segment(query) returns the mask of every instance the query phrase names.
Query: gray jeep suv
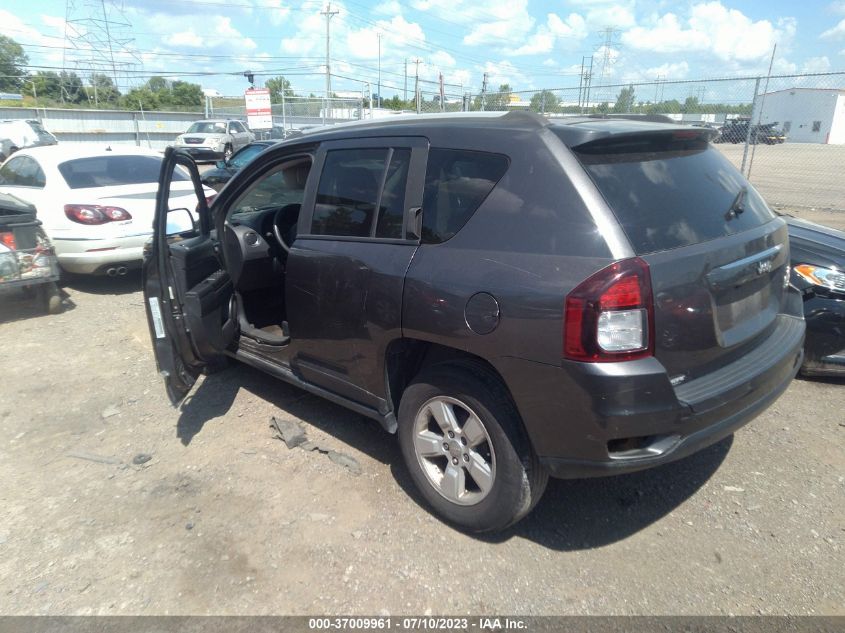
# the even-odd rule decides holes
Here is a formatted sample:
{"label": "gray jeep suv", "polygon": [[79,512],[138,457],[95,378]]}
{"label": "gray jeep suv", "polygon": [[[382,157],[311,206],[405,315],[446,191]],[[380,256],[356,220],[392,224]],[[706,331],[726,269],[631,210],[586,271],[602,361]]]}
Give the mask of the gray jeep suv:
{"label": "gray jeep suv", "polygon": [[785,389],[801,365],[804,330],[800,297],[789,284],[787,228],[738,171],[709,144],[711,130],[655,122],[578,118],[551,121],[524,112],[488,115],[418,117],[341,126],[280,143],[262,153],[224,187],[209,210],[201,194],[200,223],[193,231],[167,236],[168,193],[175,164],[187,166],[200,193],[200,177],[190,157],[169,149],[162,169],[153,245],[145,264],[146,309],[159,369],[174,404],[185,398],[199,372],[220,369],[232,357],[376,420],[398,436],[405,462],[423,497],[441,517],[469,531],[499,530],[523,518],[539,500],[549,476],[573,478],[630,472],[673,461],[724,438],[759,414]]}

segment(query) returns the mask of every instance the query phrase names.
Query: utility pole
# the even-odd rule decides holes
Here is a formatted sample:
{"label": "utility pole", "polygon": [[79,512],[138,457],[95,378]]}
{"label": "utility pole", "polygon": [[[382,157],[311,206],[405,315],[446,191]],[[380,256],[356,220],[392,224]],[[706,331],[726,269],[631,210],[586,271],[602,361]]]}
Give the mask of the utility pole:
{"label": "utility pole", "polygon": [[408,78],[408,60],[409,59],[405,58],[404,63],[404,90],[403,101],[407,102]]}
{"label": "utility pole", "polygon": [[[381,85],[380,81],[381,75],[381,45],[382,33],[377,33],[378,43],[378,69],[377,92],[377,107],[381,108]],[[372,103],[371,106],[372,109]]]}
{"label": "utility pole", "polygon": [[486,71],[483,76],[483,80],[481,94],[481,111],[485,111],[485,101],[487,89],[488,75]]}
{"label": "utility pole", "polygon": [[415,102],[416,112],[418,115],[421,111],[421,96],[419,84],[419,64],[423,61],[418,58],[413,60],[416,66],[415,75]]}
{"label": "utility pole", "polygon": [[326,110],[328,110],[331,95],[330,62],[330,18],[339,13],[337,10],[333,11],[331,9],[331,4],[329,1],[327,4],[326,10],[321,12],[321,15],[326,15],[326,77],[325,100],[325,106],[323,116],[323,122],[325,125],[326,114]]}

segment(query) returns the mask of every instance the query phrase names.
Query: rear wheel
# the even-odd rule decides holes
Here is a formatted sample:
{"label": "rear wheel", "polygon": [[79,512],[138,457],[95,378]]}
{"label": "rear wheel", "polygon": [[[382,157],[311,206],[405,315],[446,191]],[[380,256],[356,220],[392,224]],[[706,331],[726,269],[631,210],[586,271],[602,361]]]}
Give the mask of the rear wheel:
{"label": "rear wheel", "polygon": [[59,314],[63,311],[63,306],[60,293],[58,286],[53,282],[41,285],[40,288],[41,298],[45,311],[52,315]]}
{"label": "rear wheel", "polygon": [[548,477],[530,446],[517,412],[506,391],[497,379],[486,372],[452,365],[436,365],[423,372],[403,393],[399,411],[399,440],[404,459],[417,488],[439,516],[464,529],[474,532],[501,530],[520,520],[534,507],[544,491]]}

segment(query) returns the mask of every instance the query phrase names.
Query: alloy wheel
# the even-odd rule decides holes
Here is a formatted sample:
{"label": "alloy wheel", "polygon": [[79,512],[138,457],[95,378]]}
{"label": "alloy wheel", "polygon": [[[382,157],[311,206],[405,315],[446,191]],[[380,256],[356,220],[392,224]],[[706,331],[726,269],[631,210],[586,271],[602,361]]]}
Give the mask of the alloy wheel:
{"label": "alloy wheel", "polygon": [[454,398],[439,396],[426,401],[420,408],[414,421],[413,444],[418,462],[430,485],[441,495],[451,502],[466,506],[478,504],[487,496],[494,484],[496,472],[495,455],[490,437],[481,419],[468,405]]}

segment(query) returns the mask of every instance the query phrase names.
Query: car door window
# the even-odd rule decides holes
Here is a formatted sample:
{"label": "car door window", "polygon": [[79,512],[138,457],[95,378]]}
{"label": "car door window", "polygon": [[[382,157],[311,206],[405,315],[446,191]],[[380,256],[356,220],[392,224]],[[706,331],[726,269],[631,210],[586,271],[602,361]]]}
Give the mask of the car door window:
{"label": "car door window", "polygon": [[0,172],[0,184],[15,186],[39,188],[43,188],[46,183],[46,178],[44,173],[40,166],[34,159],[24,156],[19,156],[12,158],[4,164]]}
{"label": "car door window", "polygon": [[323,235],[365,237],[370,235],[374,213],[378,199],[381,178],[389,149],[360,149],[331,151],[327,153],[318,188],[311,230],[312,234]]}
{"label": "car door window", "polygon": [[399,239],[404,238],[403,231],[406,186],[412,150],[405,148],[361,148],[337,150],[327,152],[318,188],[311,229],[311,234],[345,237],[373,237]]}
{"label": "car door window", "polygon": [[483,152],[432,148],[429,153],[424,190],[422,238],[423,243],[440,243],[452,237],[465,225],[507,170],[509,163],[508,158],[503,155]]}
{"label": "car door window", "polygon": [[302,204],[306,184],[311,165],[311,157],[301,157],[284,163],[273,169],[251,185],[230,207],[227,218],[232,224],[252,224],[254,219],[260,214],[270,209],[277,209],[289,204]]}

